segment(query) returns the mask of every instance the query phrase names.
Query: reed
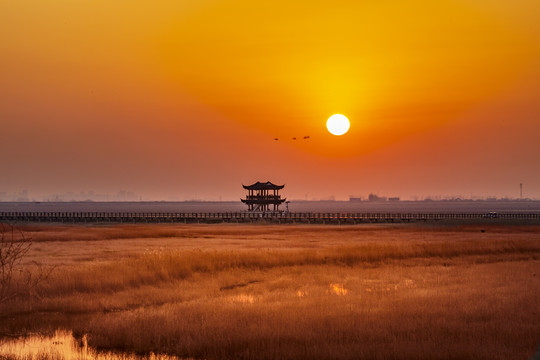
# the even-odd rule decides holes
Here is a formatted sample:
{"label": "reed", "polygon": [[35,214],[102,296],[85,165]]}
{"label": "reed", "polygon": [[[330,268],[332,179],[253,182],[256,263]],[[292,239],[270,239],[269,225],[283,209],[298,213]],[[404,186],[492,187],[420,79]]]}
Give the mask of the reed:
{"label": "reed", "polygon": [[[137,252],[122,251],[121,240],[94,241],[93,252],[111,251],[106,258],[92,261],[73,261],[59,265],[34,297],[10,302],[0,307],[0,333],[18,333],[33,331],[52,336],[58,328],[72,331],[80,342],[85,336],[92,349],[140,354],[159,353],[188,358],[223,359],[331,359],[502,359],[531,358],[540,341],[540,313],[536,311],[540,298],[540,228],[490,228],[481,233],[478,228],[328,227],[293,227],[193,226],[169,228],[158,226],[154,237],[128,239],[129,243],[146,250]],[[45,263],[54,262],[59,242],[46,240],[38,243],[40,250],[35,254]],[[75,254],[86,240],[62,241],[62,252]],[[183,235],[176,238],[158,238],[169,231],[180,231]]]}
{"label": "reed", "polygon": [[175,360],[179,358],[160,354],[157,355],[152,353],[146,356],[139,356],[129,353],[100,352],[88,346],[87,337],[85,336],[79,341],[74,338],[71,332],[65,331],[57,331],[51,336],[46,336],[34,334],[23,338],[8,340],[0,343],[0,356],[5,359],[46,360]]}

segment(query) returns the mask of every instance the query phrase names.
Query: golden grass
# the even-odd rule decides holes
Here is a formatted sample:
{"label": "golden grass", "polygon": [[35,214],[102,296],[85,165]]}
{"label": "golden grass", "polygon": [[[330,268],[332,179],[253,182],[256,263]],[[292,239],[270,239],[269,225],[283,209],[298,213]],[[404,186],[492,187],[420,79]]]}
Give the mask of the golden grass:
{"label": "golden grass", "polygon": [[75,339],[70,331],[56,331],[53,336],[31,335],[23,338],[8,340],[0,343],[0,357],[8,359],[41,360],[145,360],[174,360],[179,358],[160,354],[158,355],[152,353],[147,356],[139,356],[127,353],[99,352],[88,346],[87,337],[83,336],[80,342]]}
{"label": "golden grass", "polygon": [[[32,256],[44,263],[59,264],[49,281],[39,289],[38,297],[10,303],[0,309],[0,333],[17,333],[28,330],[51,334],[58,328],[72,330],[79,340],[86,333],[90,345],[102,350],[128,351],[146,355],[151,352],[196,358],[295,359],[299,358],[340,359],[526,359],[532,356],[540,340],[540,228],[490,227],[481,232],[479,227],[423,227],[361,226],[341,227],[277,226],[157,226],[153,238],[150,226],[92,228],[94,248],[88,251],[89,258],[108,250],[107,256],[91,261],[65,261],[69,254],[79,254],[79,246],[89,240],[62,240],[63,260],[55,261],[59,246],[56,240],[42,238]],[[106,237],[121,231],[148,237],[99,241],[100,230]],[[44,228],[40,232],[54,233],[54,228]],[[69,227],[69,232],[81,231],[81,227]],[[136,250],[124,248],[134,243]]]}
{"label": "golden grass", "polygon": [[[28,264],[35,262],[45,265],[68,265],[116,260],[120,254],[124,257],[138,257],[148,252],[164,250],[230,250],[277,249],[322,249],[332,247],[343,247],[385,242],[390,245],[402,242],[405,238],[418,244],[443,242],[450,243],[465,241],[483,242],[487,244],[510,240],[518,242],[531,240],[531,236],[537,231],[537,227],[508,227],[492,226],[488,228],[477,226],[433,227],[369,225],[335,227],[311,225],[307,226],[250,226],[230,224],[226,226],[208,225],[131,225],[90,227],[78,226],[57,226],[53,225],[29,226],[23,228],[25,234],[33,240],[34,244],[26,260]],[[483,234],[480,229],[488,229]]]}

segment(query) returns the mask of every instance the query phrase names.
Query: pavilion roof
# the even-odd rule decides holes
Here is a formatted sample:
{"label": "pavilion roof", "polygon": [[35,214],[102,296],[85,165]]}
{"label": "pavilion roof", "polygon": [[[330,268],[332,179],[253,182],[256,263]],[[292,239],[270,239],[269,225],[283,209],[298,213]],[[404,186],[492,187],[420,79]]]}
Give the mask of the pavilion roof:
{"label": "pavilion roof", "polygon": [[241,185],[245,188],[243,189],[252,190],[277,190],[281,189],[285,186],[283,185],[276,185],[268,181],[264,183],[257,181],[257,182],[251,185]]}

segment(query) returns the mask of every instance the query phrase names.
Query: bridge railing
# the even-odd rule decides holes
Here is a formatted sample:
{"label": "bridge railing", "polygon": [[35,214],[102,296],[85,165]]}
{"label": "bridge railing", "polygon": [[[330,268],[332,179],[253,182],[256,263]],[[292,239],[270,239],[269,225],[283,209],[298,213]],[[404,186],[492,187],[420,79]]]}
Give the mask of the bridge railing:
{"label": "bridge railing", "polygon": [[254,212],[136,212],[0,212],[0,221],[75,222],[127,222],[160,221],[178,222],[197,221],[252,221],[261,219],[275,221],[307,221],[322,222],[327,221],[331,222],[350,221],[416,221],[439,220],[468,220],[491,219],[520,220],[540,220],[540,213],[402,213],[388,213],[374,212],[360,213],[338,212]]}

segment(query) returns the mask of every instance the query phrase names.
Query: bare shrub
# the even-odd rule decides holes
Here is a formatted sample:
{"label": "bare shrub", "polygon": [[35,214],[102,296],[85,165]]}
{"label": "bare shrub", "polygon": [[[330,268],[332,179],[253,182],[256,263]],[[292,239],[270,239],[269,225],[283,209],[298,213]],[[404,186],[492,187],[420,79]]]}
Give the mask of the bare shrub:
{"label": "bare shrub", "polygon": [[25,236],[23,232],[14,228],[13,226],[5,224],[0,224],[0,305],[15,298],[25,296],[31,296],[36,287],[47,278],[53,268],[45,269],[34,263],[34,266],[26,266],[23,262],[29,251],[32,245],[31,239]]}

